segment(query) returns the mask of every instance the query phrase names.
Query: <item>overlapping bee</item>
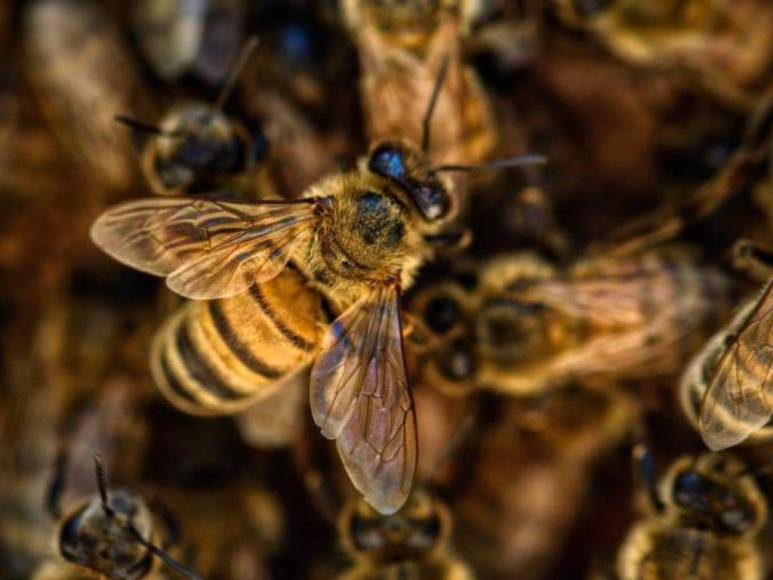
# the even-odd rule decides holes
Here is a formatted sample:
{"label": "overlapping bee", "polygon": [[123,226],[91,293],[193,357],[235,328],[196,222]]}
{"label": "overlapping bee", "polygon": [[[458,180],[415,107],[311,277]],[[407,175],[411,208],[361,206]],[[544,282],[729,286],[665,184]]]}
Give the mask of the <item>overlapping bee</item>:
{"label": "overlapping bee", "polygon": [[[124,203],[104,213],[92,227],[92,239],[111,256],[139,270],[167,278],[169,288],[187,298],[217,301],[190,307],[206,310],[217,333],[197,331],[204,341],[221,341],[219,359],[200,364],[210,351],[196,351],[188,326],[174,334],[176,365],[189,376],[189,403],[223,412],[221,401],[253,402],[267,382],[272,382],[316,358],[311,374],[311,410],[325,437],[337,440],[339,452],[355,487],[382,513],[393,513],[406,501],[412,485],[417,456],[415,416],[404,365],[399,300],[400,291],[410,286],[418,267],[432,256],[435,241],[455,211],[457,197],[444,173],[460,166],[433,165],[426,150],[430,135],[425,136],[421,150],[408,141],[376,141],[356,169],[324,177],[296,200],[236,203],[214,199],[148,199]],[[289,284],[289,293],[322,292],[338,316],[320,342],[313,343],[315,297],[305,298],[304,322],[286,324],[276,316],[277,306],[265,301],[274,293],[267,284]],[[298,363],[280,368],[267,366],[262,350],[265,339],[288,350]],[[237,334],[224,311],[242,321],[244,309],[263,312],[258,326]],[[529,156],[507,161],[514,165],[544,161]],[[431,101],[425,117],[431,119],[435,101]],[[246,373],[250,379],[248,386],[238,380]],[[287,267],[290,260],[302,275]],[[165,379],[174,374],[161,368]],[[226,404],[227,411],[242,407]]]}
{"label": "overlapping bee", "polygon": [[492,389],[511,394],[527,394],[576,381],[600,386],[676,376],[701,343],[723,320],[732,300],[732,283],[716,268],[703,266],[685,249],[669,248],[626,258],[597,258],[580,261],[562,271],[532,254],[505,255],[488,261],[477,274],[477,283],[471,291],[452,281],[428,288],[414,299],[414,312],[439,339],[437,347],[429,349],[424,368],[428,381],[452,392],[467,392],[471,387]]}
{"label": "overlapping bee", "polygon": [[127,188],[133,181],[132,147],[128,137],[114,130],[113,114],[125,110],[132,110],[145,115],[145,103],[139,74],[117,29],[102,6],[89,0],[39,0],[25,5],[23,15],[25,70],[41,110],[67,155],[71,155],[80,166],[88,169],[91,178],[117,189]]}
{"label": "overlapping bee", "polygon": [[735,106],[750,108],[768,88],[767,78],[771,65],[771,49],[773,45],[769,33],[773,20],[773,12],[767,3],[750,0],[728,3],[721,0],[652,0],[638,1],[616,0],[554,0],[559,17],[567,24],[589,29],[596,35],[618,56],[635,64],[682,69],[694,74],[709,89]]}
{"label": "overlapping bee", "polygon": [[[769,439],[772,430],[768,424],[773,414],[769,394],[773,381],[770,370],[771,354],[770,350],[771,322],[773,318],[773,281],[768,280],[759,294],[744,304],[728,325],[713,336],[686,369],[680,387],[681,404],[686,414],[699,428],[704,441],[712,450],[719,450],[733,446],[747,439],[754,440]],[[765,267],[770,276],[771,255],[767,251],[743,241],[737,247],[742,259],[752,259],[758,267]]]}
{"label": "overlapping bee", "polygon": [[166,114],[157,127],[123,116],[115,118],[147,138],[141,154],[142,169],[147,182],[155,193],[165,195],[203,193],[219,188],[232,188],[236,197],[241,192],[260,187],[264,195],[270,197],[273,193],[265,176],[257,174],[257,166],[266,152],[267,143],[258,126],[250,128],[244,123],[226,115],[223,108],[244,65],[257,44],[257,39],[253,38],[246,46],[213,105],[195,102],[175,106]]}
{"label": "overlapping bee", "polygon": [[139,495],[123,490],[108,491],[106,477],[98,456],[95,456],[97,484],[99,493],[92,498],[78,503],[67,512],[60,516],[57,496],[52,497],[52,512],[60,519],[55,538],[55,544],[58,560],[43,565],[33,577],[37,580],[73,580],[81,578],[120,578],[130,580],[163,578],[157,564],[159,560],[182,575],[195,580],[200,577],[177,562],[155,543],[159,534],[158,522],[145,502]]}
{"label": "overlapping bee", "polygon": [[354,561],[353,565],[338,577],[342,579],[360,580],[391,577],[430,578],[462,580],[474,578],[473,572],[450,548],[452,532],[452,518],[450,510],[435,493],[423,488],[417,488],[400,511],[390,515],[382,515],[362,500],[349,501],[341,513],[339,519],[339,533],[344,549]]}
{"label": "overlapping bee", "polygon": [[448,82],[441,87],[437,96],[437,115],[430,120],[434,142],[429,149],[435,161],[447,163],[463,159],[469,163],[481,162],[489,157],[497,145],[498,133],[491,106],[473,69],[464,62],[462,42],[469,26],[466,3],[454,1],[414,1],[398,3],[375,0],[346,0],[340,7],[357,45],[363,70],[360,85],[367,128],[370,139],[383,139],[401,135],[417,143],[421,140],[424,106],[438,86],[434,83],[437,70],[442,66],[448,67]]}
{"label": "overlapping bee", "polygon": [[632,527],[618,554],[617,569],[619,580],[671,578],[746,580],[761,580],[764,576],[764,553],[755,539],[767,519],[767,501],[754,479],[754,472],[733,455],[708,453],[698,456],[684,456],[674,462],[660,482],[655,482],[650,458],[645,451],[639,456],[651,500],[650,513]]}

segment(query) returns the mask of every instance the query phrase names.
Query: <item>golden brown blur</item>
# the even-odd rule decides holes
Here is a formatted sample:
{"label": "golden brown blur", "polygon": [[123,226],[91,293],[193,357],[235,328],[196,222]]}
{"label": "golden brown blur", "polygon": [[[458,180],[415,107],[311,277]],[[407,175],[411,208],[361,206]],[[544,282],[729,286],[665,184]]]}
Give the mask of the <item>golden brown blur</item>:
{"label": "golden brown blur", "polygon": [[773,580],[773,362],[773,3],[765,0],[0,0],[0,579],[266,579]]}

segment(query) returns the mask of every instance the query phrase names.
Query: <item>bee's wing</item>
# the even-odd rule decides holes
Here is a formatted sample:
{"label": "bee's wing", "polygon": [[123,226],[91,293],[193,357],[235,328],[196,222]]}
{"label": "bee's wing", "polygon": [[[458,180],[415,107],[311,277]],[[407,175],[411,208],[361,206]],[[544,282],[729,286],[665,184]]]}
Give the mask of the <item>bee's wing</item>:
{"label": "bee's wing", "polygon": [[283,269],[290,257],[292,244],[314,223],[313,200],[301,200],[294,202],[235,203],[200,199],[172,199],[150,198],[124,203],[112,208],[100,216],[91,228],[91,237],[97,245],[117,260],[142,271],[167,278],[167,284],[173,291],[188,298],[203,299],[225,298],[238,294],[256,283],[272,279]]}
{"label": "bee's wing", "polygon": [[380,287],[353,305],[331,325],[311,374],[311,408],[314,419],[325,437],[335,439],[344,465],[354,485],[374,508],[384,514],[394,513],[404,504],[411,490],[417,462],[417,443],[414,407],[406,376],[399,311],[398,290],[394,287]]}
{"label": "bee's wing", "polygon": [[720,450],[738,444],[767,423],[773,414],[773,323],[773,279],[740,326],[722,355],[702,402],[699,423],[702,437],[707,446],[713,450]]}

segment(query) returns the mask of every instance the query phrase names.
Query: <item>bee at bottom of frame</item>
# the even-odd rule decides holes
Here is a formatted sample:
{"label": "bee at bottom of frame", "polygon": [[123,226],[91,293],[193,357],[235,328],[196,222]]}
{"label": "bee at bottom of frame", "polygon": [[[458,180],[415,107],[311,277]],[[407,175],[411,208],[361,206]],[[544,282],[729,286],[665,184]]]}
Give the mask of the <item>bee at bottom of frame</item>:
{"label": "bee at bottom of frame", "polygon": [[693,579],[758,580],[763,579],[763,555],[755,538],[767,519],[767,501],[753,478],[754,472],[736,457],[726,454],[705,453],[699,456],[684,456],[675,461],[657,486],[654,480],[651,456],[647,450],[640,450],[639,465],[650,495],[652,514],[634,525],[618,553],[617,570],[619,580]]}
{"label": "bee at bottom of frame", "polygon": [[350,501],[343,509],[338,522],[341,540],[346,551],[356,563],[339,577],[344,580],[364,580],[374,578],[435,578],[465,580],[473,578],[473,573],[465,563],[453,554],[449,546],[452,529],[452,517],[448,508],[435,494],[424,488],[419,487],[412,494],[403,509],[391,515],[383,516],[361,499]]}
{"label": "bee at bottom of frame", "polygon": [[[84,578],[134,580],[154,580],[162,578],[155,556],[183,576],[196,580],[200,580],[199,576],[174,560],[161,548],[154,543],[154,515],[143,499],[134,493],[120,489],[108,493],[106,478],[100,459],[95,455],[96,474],[99,494],[78,504],[59,519],[54,543],[59,560],[43,564],[34,576],[34,580],[76,580]],[[57,515],[59,510],[56,499],[51,500],[53,514]]]}

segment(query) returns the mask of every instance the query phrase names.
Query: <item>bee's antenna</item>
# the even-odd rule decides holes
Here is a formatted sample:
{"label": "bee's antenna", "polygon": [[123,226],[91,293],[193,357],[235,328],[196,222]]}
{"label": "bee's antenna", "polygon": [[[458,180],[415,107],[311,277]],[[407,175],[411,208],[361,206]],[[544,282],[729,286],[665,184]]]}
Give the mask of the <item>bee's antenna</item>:
{"label": "bee's antenna", "polygon": [[469,172],[499,170],[504,168],[529,166],[534,165],[542,165],[546,164],[548,160],[545,156],[537,154],[529,154],[510,158],[500,159],[484,163],[471,165],[453,164],[441,165],[430,170],[431,174],[443,172]]}
{"label": "bee's antenna", "polygon": [[655,464],[653,454],[647,445],[643,443],[639,443],[634,446],[632,455],[642,482],[646,489],[652,504],[656,511],[661,512],[664,510],[665,506],[659,495],[657,488]]}
{"label": "bee's antenna", "polygon": [[148,124],[124,115],[115,115],[114,120],[131,128],[142,132],[161,136],[165,134],[160,127]]}
{"label": "bee's antenna", "polygon": [[61,500],[63,492],[66,486],[66,474],[69,457],[67,450],[62,447],[57,453],[54,468],[53,476],[47,487],[46,492],[45,505],[48,512],[51,516],[58,519],[61,515]]}
{"label": "bee's antenna", "polygon": [[422,134],[421,147],[422,151],[426,153],[429,149],[430,143],[430,129],[431,121],[435,106],[439,95],[440,89],[446,76],[450,61],[450,57],[446,55],[442,62],[435,81],[427,110],[424,116],[422,124]]}
{"label": "bee's antenna", "polygon": [[200,576],[174,559],[162,549],[143,537],[142,535],[133,524],[129,524],[129,530],[136,541],[144,546],[154,555],[161,559],[165,564],[179,573],[193,580],[201,580]]}
{"label": "bee's antenna", "polygon": [[103,509],[108,517],[113,517],[114,513],[112,508],[109,505],[106,473],[99,453],[94,453],[93,458],[94,459],[97,485]]}
{"label": "bee's antenna", "polygon": [[230,96],[237,81],[252,53],[257,46],[259,41],[257,36],[253,35],[248,39],[228,77],[225,82],[213,106],[220,111],[223,107]]}

